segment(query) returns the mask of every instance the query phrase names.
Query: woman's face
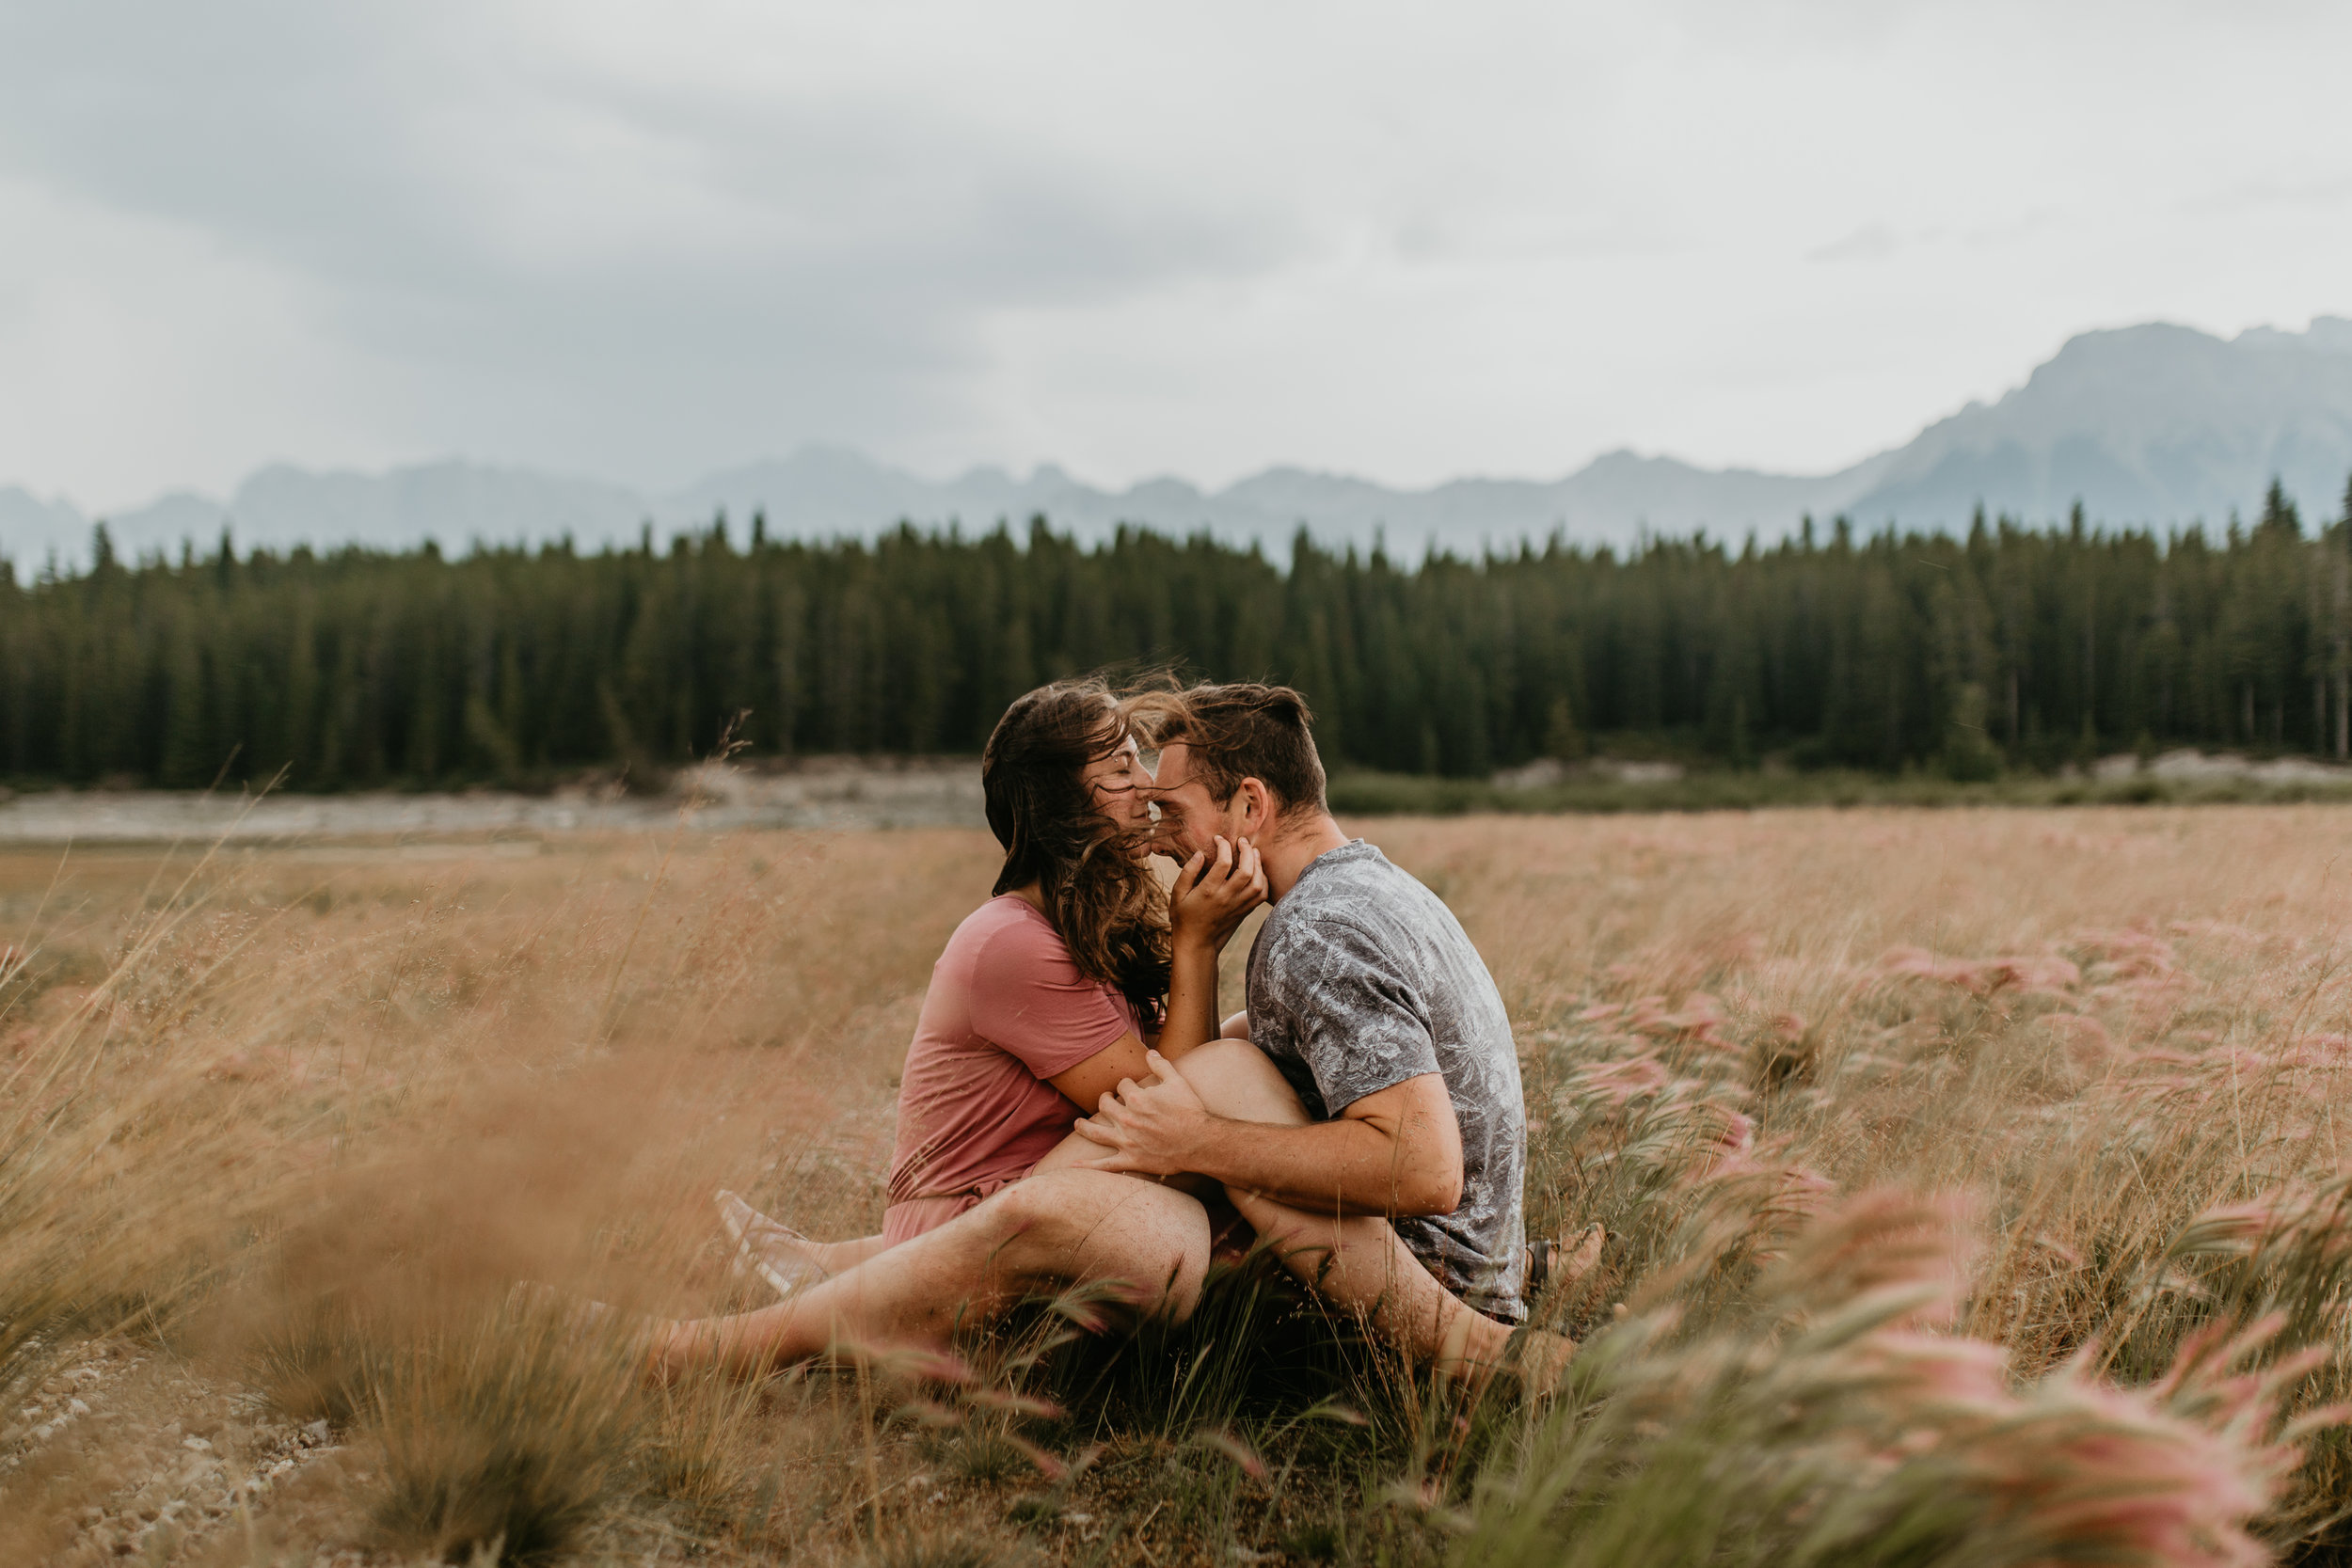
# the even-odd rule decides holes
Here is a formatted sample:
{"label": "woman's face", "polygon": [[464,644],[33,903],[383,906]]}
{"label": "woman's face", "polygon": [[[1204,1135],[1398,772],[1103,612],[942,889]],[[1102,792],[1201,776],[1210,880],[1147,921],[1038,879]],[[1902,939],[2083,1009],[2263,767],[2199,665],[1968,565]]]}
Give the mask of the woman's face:
{"label": "woman's face", "polygon": [[1124,738],[1117,752],[1088,764],[1080,778],[1095,809],[1120,830],[1141,835],[1151,824],[1150,795],[1154,777],[1141,759],[1136,740],[1131,736]]}

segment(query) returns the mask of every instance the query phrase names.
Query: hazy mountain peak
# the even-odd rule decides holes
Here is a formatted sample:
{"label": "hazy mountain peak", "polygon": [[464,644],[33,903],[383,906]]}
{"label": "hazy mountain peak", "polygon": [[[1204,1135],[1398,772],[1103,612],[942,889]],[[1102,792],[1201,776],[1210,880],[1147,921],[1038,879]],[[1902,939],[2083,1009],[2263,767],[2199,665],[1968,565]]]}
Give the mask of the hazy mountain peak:
{"label": "hazy mountain peak", "polygon": [[[646,519],[661,530],[705,526],[723,510],[738,531],[758,511],[777,536],[871,535],[900,521],[982,529],[1044,513],[1056,526],[1090,539],[1130,523],[1286,547],[1300,524],[1329,544],[1369,545],[1376,535],[1401,559],[1435,546],[1468,553],[1559,531],[1580,544],[1624,544],[1642,532],[1781,535],[1804,514],[1850,513],[1866,525],[1961,526],[1978,504],[2040,523],[2058,518],[2078,497],[2095,520],[2164,525],[2252,510],[2275,473],[2311,517],[2332,516],[2352,467],[2352,320],[2322,315],[2301,332],[2254,326],[2230,339],[2162,321],[2079,333],[1999,399],[1969,403],[1902,446],[1830,475],[1783,475],[1614,449],[1558,480],[1465,477],[1413,489],[1296,465],[1274,466],[1211,493],[1172,475],[1113,491],[1087,484],[1055,463],[1038,463],[1025,478],[992,464],[933,482],[840,444],[805,442],[785,457],[739,465],[667,494],[456,458],[372,474],[271,465],[248,478],[227,503],[181,491],[110,520],[122,553],[208,543],[230,518],[241,546],[345,543],[407,547],[430,536],[449,546],[574,535],[583,546],[634,541]],[[69,504],[0,488],[0,550],[28,567],[53,549],[71,562],[87,553],[89,521]]]}
{"label": "hazy mountain peak", "polygon": [[2352,319],[2331,316],[2318,316],[2313,318],[2305,336],[2308,343],[2330,353],[2352,353]]}
{"label": "hazy mountain peak", "polygon": [[2227,341],[2190,327],[2161,322],[2078,334],[2016,388],[1991,404],[1973,404],[1930,427],[1894,457],[1883,478],[1854,501],[1855,513],[1870,522],[1891,515],[1911,526],[1957,525],[1978,505],[2038,520],[2061,515],[2078,497],[2092,517],[2119,523],[2180,524],[2252,507],[2275,474],[2313,513],[2331,512],[2352,467],[2352,323],[2322,316],[2304,333],[2255,327]]}

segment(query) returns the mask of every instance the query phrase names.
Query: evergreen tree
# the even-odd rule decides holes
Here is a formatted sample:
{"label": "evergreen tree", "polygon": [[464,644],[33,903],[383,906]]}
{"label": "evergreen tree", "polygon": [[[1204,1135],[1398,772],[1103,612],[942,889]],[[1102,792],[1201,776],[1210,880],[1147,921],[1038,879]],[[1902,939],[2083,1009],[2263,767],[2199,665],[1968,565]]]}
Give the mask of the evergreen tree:
{"label": "evergreen tree", "polygon": [[1625,554],[1550,540],[1468,560],[1438,552],[1408,568],[1383,549],[1331,551],[1300,535],[1286,572],[1251,549],[1128,528],[1087,549],[1038,520],[976,536],[899,527],[870,543],[781,541],[756,514],[743,544],[718,518],[656,552],[649,530],[629,549],[583,556],[566,539],[533,549],[238,552],[227,530],[212,552],[125,562],[103,528],[80,574],[0,572],[0,769],[22,781],[130,780],[189,787],[285,777],[294,789],[543,782],[583,768],[653,773],[708,753],[739,713],[754,753],[977,752],[1007,702],[1041,679],[1104,667],[1295,682],[1317,707],[1333,766],[1476,776],[1497,768],[1629,747],[1740,768],[1765,760],[1981,775],[1999,768],[2048,768],[2104,748],[2251,745],[2344,758],[2352,749],[2352,483],[2339,517],[2308,536],[2293,500],[2273,483],[2251,529],[2107,531],[2076,510],[2054,529],[1978,515],[1963,538],[1811,523],[1779,545],[1651,538]]}

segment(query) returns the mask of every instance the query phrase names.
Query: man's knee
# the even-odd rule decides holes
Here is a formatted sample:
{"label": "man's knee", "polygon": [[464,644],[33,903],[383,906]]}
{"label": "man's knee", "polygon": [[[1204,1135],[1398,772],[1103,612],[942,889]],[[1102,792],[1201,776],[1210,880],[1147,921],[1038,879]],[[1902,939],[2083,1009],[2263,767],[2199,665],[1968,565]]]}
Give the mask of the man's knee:
{"label": "man's knee", "polygon": [[1206,1042],[1185,1054],[1176,1066],[1211,1113],[1230,1119],[1288,1125],[1303,1124],[1309,1119],[1295,1091],[1270,1059],[1246,1039],[1220,1038]]}

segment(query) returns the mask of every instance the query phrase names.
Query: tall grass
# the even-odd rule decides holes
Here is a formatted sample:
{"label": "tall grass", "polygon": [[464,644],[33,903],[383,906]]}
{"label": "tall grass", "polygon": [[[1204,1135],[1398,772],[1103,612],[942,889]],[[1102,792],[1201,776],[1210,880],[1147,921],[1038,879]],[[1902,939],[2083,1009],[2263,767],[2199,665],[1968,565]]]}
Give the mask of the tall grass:
{"label": "tall grass", "polygon": [[2325,1353],[2312,1352],[2256,1376],[2240,1373],[2277,1325],[2231,1340],[2198,1337],[2153,1387],[2119,1391],[2074,1363],[2037,1379],[2014,1379],[1998,1346],[1950,1335],[1964,1230],[1948,1212],[1883,1193],[1855,1197],[1806,1227],[1747,1295],[1742,1310],[1694,1333],[1664,1304],[1594,1338],[1576,1366],[1565,1407],[1538,1426],[1518,1464],[1486,1478],[1461,1556],[1477,1564],[2014,1564],[2085,1560],[2177,1564],[2267,1561],[2246,1524],[2272,1501],[2294,1461],[2293,1437],[2277,1414],[2288,1385]]}
{"label": "tall grass", "polygon": [[[1585,1342],[1556,1402],[1501,1379],[1479,1400],[1434,1390],[1259,1256],[1219,1265],[1191,1323],[1104,1334],[1112,1305],[1075,1291],[961,1344],[955,1379],[912,1364],[655,1390],[637,1378],[628,1316],[748,1306],[707,1214],[722,1184],[821,1235],[876,1227],[895,1075],[932,957],[993,871],[985,840],[951,832],[494,847],[304,847],[236,856],[0,855],[0,916],[16,924],[0,990],[0,1513],[39,1525],[19,1558],[74,1551],[81,1519],[132,1484],[129,1420],[52,1429],[59,1369],[90,1336],[131,1336],[170,1378],[255,1388],[276,1431],[326,1421],[313,1483],[247,1500],[255,1540],[547,1560],[683,1552],[752,1562],[791,1548],[847,1562],[1187,1562],[1250,1552],[1361,1563],[2250,1561],[2342,1550],[2352,1459],[2342,1433],[2352,1192],[2340,1129],[2352,1053],[2352,980],[2341,959],[2352,819],[2310,807],[1381,821],[1371,833],[1452,903],[1494,965],[1518,1025],[1531,1128],[1530,1223],[1544,1232],[1606,1227],[1599,1265],[1537,1304],[1538,1318]],[[513,1293],[519,1280],[619,1309],[589,1326]]]}

